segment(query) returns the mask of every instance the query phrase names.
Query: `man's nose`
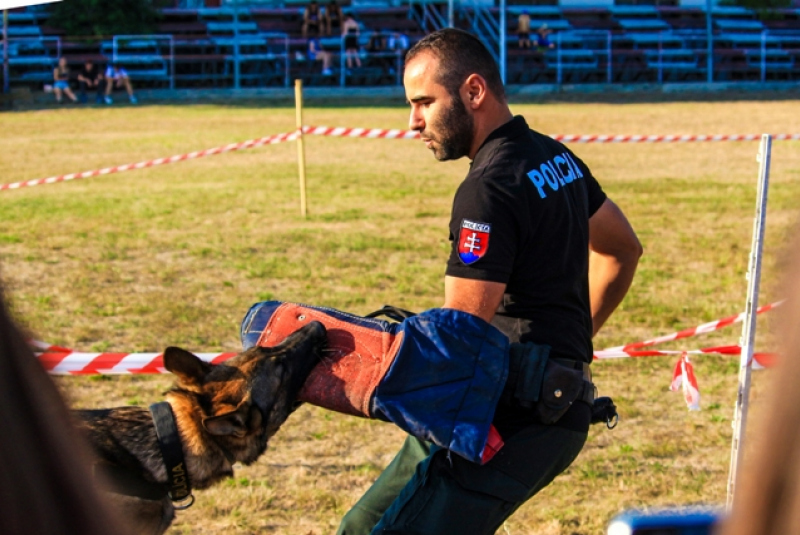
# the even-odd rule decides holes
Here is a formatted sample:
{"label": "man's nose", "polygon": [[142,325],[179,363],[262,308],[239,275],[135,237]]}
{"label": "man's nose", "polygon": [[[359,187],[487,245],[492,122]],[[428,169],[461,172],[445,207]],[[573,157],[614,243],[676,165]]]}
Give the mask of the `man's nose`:
{"label": "man's nose", "polygon": [[418,108],[412,107],[410,114],[409,121],[409,130],[422,131],[425,126],[424,119]]}

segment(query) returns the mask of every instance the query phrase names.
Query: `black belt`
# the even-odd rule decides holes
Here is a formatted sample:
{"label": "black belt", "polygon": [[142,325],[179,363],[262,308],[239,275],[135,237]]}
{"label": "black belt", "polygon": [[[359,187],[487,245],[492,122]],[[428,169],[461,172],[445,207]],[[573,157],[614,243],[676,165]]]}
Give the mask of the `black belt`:
{"label": "black belt", "polygon": [[569,359],[559,358],[550,357],[550,361],[551,360],[561,365],[574,369],[581,369],[585,380],[591,382],[592,380],[592,376],[590,368],[590,364],[582,361],[578,361],[573,359]]}

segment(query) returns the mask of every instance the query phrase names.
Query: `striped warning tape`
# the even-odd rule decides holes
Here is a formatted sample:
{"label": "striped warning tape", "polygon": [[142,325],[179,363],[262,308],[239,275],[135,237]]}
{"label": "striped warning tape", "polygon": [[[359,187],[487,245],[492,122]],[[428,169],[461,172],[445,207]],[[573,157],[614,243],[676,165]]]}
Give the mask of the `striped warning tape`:
{"label": "striped warning tape", "polygon": [[[626,345],[609,348],[603,351],[629,351],[662,343],[690,337],[715,331],[744,320],[746,315],[745,311],[736,315],[706,323],[695,327],[647,340]],[[785,301],[784,300],[772,303],[757,308],[756,314],[762,314],[782,305]]]}
{"label": "striped warning tape", "polygon": [[[92,353],[80,352],[38,341],[29,341],[30,344],[37,353],[46,370],[53,374],[77,375],[82,374],[151,374],[164,372],[161,353]],[[741,354],[741,346],[719,346],[687,351],[681,350],[664,350],[642,349],[659,343],[686,338],[714,331],[741,321],[744,317],[744,312],[736,315],[700,325],[696,327],[644,341],[597,351],[593,354],[595,359],[630,358],[687,354],[712,354],[735,355]],[[756,353],[754,357],[753,367],[757,368],[771,366],[776,356],[771,353]],[[207,362],[216,363],[222,362],[236,355],[236,353],[199,353],[199,357]],[[779,301],[758,308],[756,313],[761,314],[780,306],[784,301]]]}
{"label": "striped warning tape", "polygon": [[0,185],[0,191],[36,186],[111,174],[138,169],[146,168],[224,153],[272,144],[295,140],[299,135],[297,131],[289,133],[284,133],[208,149],[164,158],[160,158],[95,170],[61,175],[45,178]]}
{"label": "striped warning tape", "polygon": [[[161,165],[249,148],[295,140],[299,137],[299,131],[294,131],[194,152],[163,158],[158,158],[131,164],[127,164],[88,171],[66,174],[19,182],[0,184],[0,191],[36,186],[111,174]],[[550,135],[555,140],[568,143],[647,143],[682,142],[750,141],[761,139],[759,134],[710,135]],[[312,126],[304,126],[301,131],[305,134],[338,137],[384,139],[419,139],[419,133],[411,130]],[[800,134],[773,134],[773,140],[800,140]]]}
{"label": "striped warning tape", "polygon": [[[86,375],[99,374],[108,375],[131,374],[159,374],[165,372],[161,353],[94,353],[71,351],[47,351],[37,355],[44,368],[52,375]],[[737,355],[741,354],[741,347],[736,345],[712,347],[692,350],[654,350],[632,351],[604,350],[595,352],[594,356],[596,360],[619,358],[631,358],[688,354],[706,354]],[[223,353],[197,353],[198,357],[209,363],[218,364],[237,355],[234,351]],[[776,355],[772,353],[755,353],[753,364],[755,368],[770,367],[774,362]]]}
{"label": "striped warning tape", "polygon": [[[556,134],[549,137],[561,142],[572,143],[650,143],[748,141],[760,140],[762,134],[702,135],[582,135]],[[366,138],[404,139],[416,139],[420,137],[418,132],[412,130],[351,128],[347,127],[303,126],[303,134],[337,137]],[[800,140],[800,134],[775,134],[771,136],[773,140]]]}

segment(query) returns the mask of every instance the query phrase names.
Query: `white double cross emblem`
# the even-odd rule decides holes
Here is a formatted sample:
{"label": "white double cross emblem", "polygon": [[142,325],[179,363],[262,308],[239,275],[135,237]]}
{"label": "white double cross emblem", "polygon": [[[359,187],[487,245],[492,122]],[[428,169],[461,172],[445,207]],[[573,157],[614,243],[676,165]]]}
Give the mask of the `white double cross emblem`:
{"label": "white double cross emblem", "polygon": [[476,233],[472,233],[465,241],[465,246],[463,246],[471,252],[469,253],[475,253],[476,249],[478,251],[482,250],[480,244],[481,240]]}

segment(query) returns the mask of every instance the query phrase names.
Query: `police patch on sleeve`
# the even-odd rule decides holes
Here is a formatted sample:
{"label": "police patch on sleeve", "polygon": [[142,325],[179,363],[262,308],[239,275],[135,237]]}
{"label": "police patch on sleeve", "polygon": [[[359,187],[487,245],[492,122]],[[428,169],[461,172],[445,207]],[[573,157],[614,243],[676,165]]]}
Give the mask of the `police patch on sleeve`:
{"label": "police patch on sleeve", "polygon": [[458,243],[458,254],[461,261],[466,265],[470,265],[478,261],[485,255],[488,250],[491,228],[491,224],[471,221],[463,218]]}

